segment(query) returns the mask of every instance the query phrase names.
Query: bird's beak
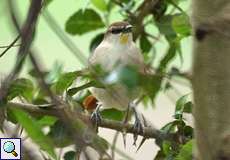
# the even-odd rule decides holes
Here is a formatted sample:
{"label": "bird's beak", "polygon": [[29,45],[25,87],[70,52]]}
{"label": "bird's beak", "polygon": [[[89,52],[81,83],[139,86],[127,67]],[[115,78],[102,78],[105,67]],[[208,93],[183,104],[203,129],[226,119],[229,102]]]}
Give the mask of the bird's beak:
{"label": "bird's beak", "polygon": [[133,27],[132,25],[128,25],[128,27],[127,25],[125,30],[130,30],[130,32]]}

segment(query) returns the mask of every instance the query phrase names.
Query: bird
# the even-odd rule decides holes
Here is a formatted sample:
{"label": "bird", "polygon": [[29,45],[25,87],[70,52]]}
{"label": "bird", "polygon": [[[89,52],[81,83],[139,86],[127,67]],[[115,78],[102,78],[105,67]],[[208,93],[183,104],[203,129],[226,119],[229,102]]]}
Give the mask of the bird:
{"label": "bird", "polygon": [[[129,22],[123,21],[119,21],[111,24],[108,28],[104,35],[104,37],[100,44],[97,46],[91,55],[88,59],[88,65],[89,69],[94,70],[93,66],[99,65],[104,71],[112,73],[118,68],[124,67],[128,65],[134,66],[137,70],[139,72],[143,73],[145,69],[145,65],[143,56],[133,40],[132,30],[133,26]],[[91,94],[95,97],[98,102],[95,111],[92,113],[91,118],[96,124],[99,124],[101,119],[100,112],[101,109],[115,108],[115,109],[123,111],[127,111],[126,116],[124,123],[127,123],[127,120],[129,109],[131,109],[134,111],[135,119],[134,128],[139,132],[143,132],[143,128],[144,126],[140,114],[138,114],[134,100],[140,96],[141,90],[137,87],[131,91],[123,84],[117,82],[113,87],[108,89],[104,88],[98,88],[94,87],[90,88]],[[92,97],[89,98],[92,99]]]}

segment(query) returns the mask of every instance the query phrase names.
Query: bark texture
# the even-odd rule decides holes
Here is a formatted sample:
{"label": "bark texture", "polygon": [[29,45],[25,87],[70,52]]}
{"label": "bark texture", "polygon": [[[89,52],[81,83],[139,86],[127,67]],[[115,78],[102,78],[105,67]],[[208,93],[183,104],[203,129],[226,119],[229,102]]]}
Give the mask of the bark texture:
{"label": "bark texture", "polygon": [[199,160],[230,160],[230,0],[193,0],[193,8],[192,21],[194,32],[194,40],[193,44],[194,46],[193,76],[192,80],[194,92],[194,97],[195,105],[194,112],[196,131],[195,130],[196,142],[196,151],[195,157]]}

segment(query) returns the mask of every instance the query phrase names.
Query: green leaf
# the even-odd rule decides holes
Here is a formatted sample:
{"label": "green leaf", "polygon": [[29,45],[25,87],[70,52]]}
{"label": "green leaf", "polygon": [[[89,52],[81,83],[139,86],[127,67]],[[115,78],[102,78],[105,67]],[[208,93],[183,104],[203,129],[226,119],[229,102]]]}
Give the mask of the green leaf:
{"label": "green leaf", "polygon": [[91,0],[92,4],[97,8],[102,11],[106,11],[107,9],[107,5],[105,0]]}
{"label": "green leaf", "polygon": [[193,137],[193,132],[194,134],[193,128],[190,126],[186,125],[186,127],[185,125],[183,129],[184,135],[185,136],[190,139]]}
{"label": "green leaf", "polygon": [[96,83],[97,82],[91,81],[83,85],[77,87],[71,88],[67,91],[67,94],[71,96],[75,95],[76,93],[80,91],[93,86],[97,86]]}
{"label": "green leaf", "polygon": [[44,0],[43,2],[43,6],[46,7],[54,0]]}
{"label": "green leaf", "polygon": [[171,4],[171,5],[182,13],[185,13],[183,9],[179,6],[179,2],[183,0],[166,0],[167,3]]}
{"label": "green leaf", "polygon": [[122,85],[123,84],[131,91],[133,89],[135,89],[139,82],[139,74],[136,69],[135,66],[131,66],[127,65],[128,66],[119,67],[119,66],[114,70],[107,76],[106,75],[105,82],[107,84],[112,84],[110,85],[117,84],[119,81]]}
{"label": "green leaf", "polygon": [[176,103],[176,110],[174,111],[179,111],[183,110],[183,108],[185,104],[187,101],[189,94],[187,94],[183,96],[178,99]]}
{"label": "green leaf", "polygon": [[57,94],[61,94],[62,93],[72,84],[75,79],[76,81],[77,75],[77,73],[75,72],[68,72],[63,74],[59,77],[59,78],[57,82],[53,85],[53,88]]}
{"label": "green leaf", "polygon": [[191,101],[190,101],[186,103],[185,103],[183,111],[187,113],[192,113],[192,109],[193,105]]}
{"label": "green leaf", "polygon": [[166,156],[167,155],[170,154],[171,150],[171,143],[168,141],[164,141],[162,146],[163,152]]}
{"label": "green leaf", "polygon": [[177,50],[179,47],[180,43],[177,42],[179,41],[172,41],[171,43],[170,41],[170,46],[165,56],[161,59],[158,69],[158,71],[162,72],[166,72],[164,71],[166,70],[168,65],[173,59],[174,58],[175,58],[177,51]]}
{"label": "green leaf", "polygon": [[45,151],[51,156],[55,159],[56,159],[56,155],[54,149],[54,147],[52,141],[48,137],[44,135],[40,126],[29,114],[19,109],[15,109],[15,107],[12,111],[17,120],[23,127],[27,133],[30,138],[41,147],[41,149]]}
{"label": "green leaf", "polygon": [[133,4],[134,0],[132,0],[131,1],[129,0],[121,0],[121,2],[126,3],[126,4],[131,2],[132,1]]}
{"label": "green leaf", "polygon": [[55,62],[51,70],[45,77],[45,79],[48,84],[53,83],[55,81],[57,81],[60,76],[62,72],[63,64],[56,62]]}
{"label": "green leaf", "polygon": [[156,24],[160,32],[161,33],[168,37],[175,38],[176,36],[176,34],[173,28],[172,27],[172,23],[173,15],[166,15],[162,17],[161,17],[157,23],[156,21]]}
{"label": "green leaf", "polygon": [[57,118],[52,116],[44,116],[38,120],[39,125],[42,126],[50,126],[54,124],[57,120]]}
{"label": "green leaf", "polygon": [[84,12],[81,10],[79,10],[75,13],[68,19],[66,23],[65,28],[67,32],[73,35],[81,35],[87,32],[96,30],[97,29],[102,28],[105,26],[101,18],[94,10],[90,9],[86,9]]}
{"label": "green leaf", "polygon": [[58,121],[55,122],[54,125],[50,127],[50,130],[48,134],[54,141],[56,147],[65,147],[73,143],[70,137],[71,134],[70,133],[68,129],[68,125],[67,127],[65,124],[58,120]]}
{"label": "green leaf", "polygon": [[101,114],[103,118],[114,120],[121,121],[122,120],[125,113],[121,111],[114,109],[108,109],[101,111]]}
{"label": "green leaf", "polygon": [[172,26],[175,32],[183,36],[189,36],[191,33],[191,26],[189,22],[189,17],[185,14],[177,14],[179,15],[175,15],[172,20]]}
{"label": "green leaf", "polygon": [[158,154],[154,157],[154,160],[165,160],[165,156],[162,150],[160,150],[156,153]]}
{"label": "green leaf", "polygon": [[15,124],[19,123],[17,122],[17,118],[16,117],[11,109],[7,108],[7,113],[6,111],[7,116],[7,120]]}
{"label": "green leaf", "polygon": [[76,152],[74,151],[68,151],[70,152],[66,152],[64,156],[64,160],[76,160]]}
{"label": "green leaf", "polygon": [[178,99],[176,103],[175,114],[175,118],[178,119],[182,119],[182,115],[185,111],[186,109],[186,111],[191,113],[191,111],[192,103],[190,102],[189,104],[188,99],[189,94],[187,94]]}
{"label": "green leaf", "polygon": [[140,76],[140,83],[142,87],[149,97],[150,97],[152,101],[153,103],[155,99],[161,88],[162,78],[162,76],[156,75],[143,75],[145,76]]}
{"label": "green leaf", "polygon": [[8,100],[12,100],[14,98],[18,96],[21,96],[25,98],[26,100],[31,101],[33,97],[34,86],[33,85],[32,81],[28,79],[22,78],[18,79],[17,79],[13,81],[10,85],[9,91],[7,97]]}
{"label": "green leaf", "polygon": [[177,120],[170,122],[166,124],[166,125],[161,128],[161,131],[166,134],[168,133],[172,133],[175,132],[175,126],[180,122]]}
{"label": "green leaf", "polygon": [[121,8],[120,6],[120,12],[121,14],[127,12],[127,11],[131,11],[134,7],[136,3],[135,0],[121,0],[122,6]]}
{"label": "green leaf", "polygon": [[96,47],[100,44],[104,37],[104,34],[101,33],[99,34],[95,37],[93,38],[90,44],[90,52],[92,53]]}
{"label": "green leaf", "polygon": [[143,53],[148,53],[152,47],[152,44],[151,43],[146,36],[142,35],[141,34],[140,41],[140,47]]}
{"label": "green leaf", "polygon": [[[35,69],[30,69],[28,73],[32,78],[39,78],[40,77],[37,73]],[[42,72],[43,76],[47,76],[49,73],[50,72],[44,71]]]}
{"label": "green leaf", "polygon": [[96,138],[99,140],[97,141],[98,145],[99,145],[105,149],[108,150],[109,148],[109,144],[107,140],[101,137]]}
{"label": "green leaf", "polygon": [[194,140],[192,140],[188,141],[185,145],[183,145],[179,153],[176,157],[175,160],[191,160],[193,159],[192,156],[193,158],[192,153]]}

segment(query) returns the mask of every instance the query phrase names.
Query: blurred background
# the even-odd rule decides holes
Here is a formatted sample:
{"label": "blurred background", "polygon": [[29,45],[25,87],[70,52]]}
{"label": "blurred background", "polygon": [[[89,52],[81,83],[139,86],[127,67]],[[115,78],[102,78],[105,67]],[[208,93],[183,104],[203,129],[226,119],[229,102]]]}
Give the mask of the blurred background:
{"label": "blurred background", "polygon": [[[102,13],[99,8],[88,0],[70,0],[66,1],[62,0],[53,0],[47,7],[46,11],[53,16],[60,28],[75,45],[86,58],[91,54],[89,47],[93,38],[100,33],[105,32],[107,26],[113,22],[117,21],[124,20],[124,12],[120,7],[116,6],[110,11],[107,20],[104,16],[108,13]],[[37,52],[42,67],[46,70],[50,70],[54,68],[60,68],[66,72],[79,70],[86,67],[86,63],[81,63],[78,58],[76,58],[50,27],[43,15],[39,17],[35,40],[32,46]],[[174,116],[175,104],[178,98],[186,94],[191,93],[191,87],[189,82],[181,78],[175,78],[172,82],[173,87],[166,91],[160,92],[156,98],[154,105],[147,106],[139,105],[138,108],[155,127],[159,129],[167,123],[173,120]],[[105,27],[94,30],[81,35],[72,35],[66,32],[65,31],[65,25],[70,16],[80,9],[85,9],[88,8],[93,8],[102,17]],[[139,151],[136,153],[136,147],[132,145],[133,142],[132,135],[128,134],[127,144],[126,148],[124,148],[121,134],[119,134],[117,146],[122,153],[135,160],[144,159],[148,160],[153,158],[157,153],[158,148],[155,144],[154,139],[147,140]],[[0,46],[8,46],[17,36],[11,21],[8,7],[7,0],[0,0]],[[154,43],[154,48],[150,50],[151,54],[148,55],[153,58],[153,66],[157,66],[169,47],[167,41],[164,36],[158,37],[159,33],[159,29],[151,24],[146,24],[146,30],[151,34],[159,38],[155,43],[155,39],[150,39],[150,43]],[[173,67],[179,68],[183,72],[190,72],[192,60],[191,36],[187,36],[181,40],[181,51],[183,59],[182,61],[180,56],[175,56],[168,66]],[[8,51],[4,56],[0,58],[0,79],[3,79],[12,69],[15,63],[15,59],[18,48],[16,45]],[[30,0],[14,0],[19,12],[18,14],[22,23],[25,19],[29,5]],[[100,128],[99,134],[110,142],[112,143],[115,131]],[[180,0],[179,7],[190,16],[190,0]],[[28,77],[27,71],[31,69],[31,65],[28,60],[19,77]],[[169,6],[166,12],[176,14],[181,12],[173,6]],[[144,0],[136,0],[135,5],[131,11],[135,9]],[[116,159],[127,159],[120,155],[121,154],[116,153]],[[187,121],[192,124],[191,118],[187,115]],[[0,48],[0,54],[4,49],[5,48]],[[139,48],[139,40],[136,41]],[[109,0],[105,0],[107,4]],[[140,137],[137,141],[140,142]]]}

